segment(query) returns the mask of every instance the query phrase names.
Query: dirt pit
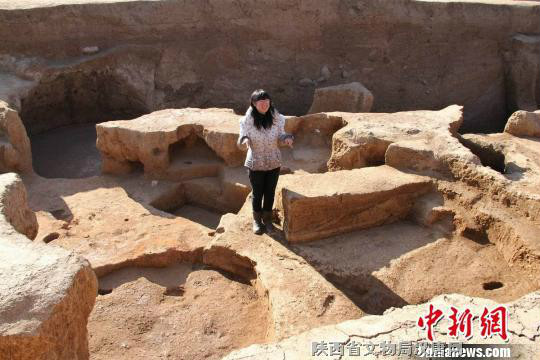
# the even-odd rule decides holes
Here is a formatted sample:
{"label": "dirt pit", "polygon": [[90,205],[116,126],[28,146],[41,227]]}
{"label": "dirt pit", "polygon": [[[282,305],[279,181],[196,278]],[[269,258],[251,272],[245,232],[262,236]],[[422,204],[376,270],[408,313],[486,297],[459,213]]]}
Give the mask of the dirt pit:
{"label": "dirt pit", "polygon": [[213,177],[217,176],[224,165],[224,163],[208,145],[200,138],[192,133],[189,137],[169,146],[169,157],[170,165],[167,171],[167,178],[174,180],[181,180],[208,176]]}
{"label": "dirt pit", "polygon": [[282,151],[283,163],[284,167],[288,168],[293,173],[321,173],[327,171],[327,162],[331,154],[331,148],[329,147],[305,145],[296,144],[293,149],[285,149]]}
{"label": "dirt pit", "polygon": [[31,136],[31,141],[34,171],[38,174],[46,178],[82,178],[99,175],[101,172],[101,157],[96,147],[96,141],[97,137],[96,133],[95,124],[85,124],[83,125],[74,125],[61,127]]}
{"label": "dirt pit", "polygon": [[98,360],[103,359],[219,359],[234,349],[265,341],[268,321],[267,316],[268,311],[266,299],[260,298],[253,287],[233,275],[203,266],[183,263],[163,268],[152,268],[130,267],[121,269],[100,278],[100,292],[105,293],[112,290],[109,294],[98,297],[88,322],[89,335],[90,359]]}
{"label": "dirt pit", "polygon": [[185,218],[198,223],[208,228],[209,230],[217,228],[221,218],[222,214],[218,212],[205,209],[197,206],[191,205],[185,205],[171,212],[173,214],[176,216]]}
{"label": "dirt pit", "polygon": [[438,232],[407,221],[392,224],[355,232],[317,241],[306,245],[294,245],[293,249],[310,263],[330,281],[343,291],[365,312],[371,314],[381,314],[390,307],[401,307],[406,305],[423,303],[440,294],[449,293],[458,293],[470,296],[487,298],[502,302],[509,302],[536,289],[518,269],[510,267],[492,243],[482,244],[460,236],[442,236]]}

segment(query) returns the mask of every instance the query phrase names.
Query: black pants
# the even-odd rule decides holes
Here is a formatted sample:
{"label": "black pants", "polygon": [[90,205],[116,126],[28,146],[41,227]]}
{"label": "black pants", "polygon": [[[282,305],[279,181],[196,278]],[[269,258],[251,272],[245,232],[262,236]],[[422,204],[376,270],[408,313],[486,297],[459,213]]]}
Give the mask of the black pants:
{"label": "black pants", "polygon": [[[280,172],[280,167],[266,171],[257,171],[249,170],[249,177],[252,188],[252,207],[254,212],[267,211],[271,211],[273,206],[275,192]],[[264,196],[264,204],[261,208],[262,201]]]}

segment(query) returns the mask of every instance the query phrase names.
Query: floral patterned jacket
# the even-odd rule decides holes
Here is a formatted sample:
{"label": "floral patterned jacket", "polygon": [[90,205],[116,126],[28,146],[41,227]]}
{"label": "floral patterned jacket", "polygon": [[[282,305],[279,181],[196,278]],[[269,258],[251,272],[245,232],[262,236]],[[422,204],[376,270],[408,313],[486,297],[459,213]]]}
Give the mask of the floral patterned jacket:
{"label": "floral patterned jacket", "polygon": [[240,130],[237,145],[245,151],[246,145],[242,144],[246,138],[248,138],[247,147],[247,155],[244,165],[250,169],[256,171],[265,170],[271,170],[281,166],[281,153],[278,145],[283,143],[287,138],[293,138],[293,135],[285,133],[284,127],[285,125],[285,117],[276,111],[274,114],[274,123],[269,129],[257,129],[254,123],[253,117],[251,115],[251,107],[246,112],[245,116],[240,119]]}

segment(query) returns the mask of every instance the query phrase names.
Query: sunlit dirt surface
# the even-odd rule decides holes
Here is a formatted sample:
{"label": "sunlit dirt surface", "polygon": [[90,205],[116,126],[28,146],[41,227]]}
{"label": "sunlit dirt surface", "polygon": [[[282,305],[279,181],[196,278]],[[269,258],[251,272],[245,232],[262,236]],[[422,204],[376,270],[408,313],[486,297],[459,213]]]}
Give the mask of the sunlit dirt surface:
{"label": "sunlit dirt surface", "polygon": [[267,325],[267,306],[265,300],[258,297],[253,287],[228,274],[199,266],[187,264],[178,264],[165,268],[131,268],[121,269],[100,279],[100,287],[106,287],[99,292],[108,292],[114,287],[111,293],[99,296],[89,319],[90,358],[94,360],[125,359],[218,359],[234,349],[257,343],[264,342]]}

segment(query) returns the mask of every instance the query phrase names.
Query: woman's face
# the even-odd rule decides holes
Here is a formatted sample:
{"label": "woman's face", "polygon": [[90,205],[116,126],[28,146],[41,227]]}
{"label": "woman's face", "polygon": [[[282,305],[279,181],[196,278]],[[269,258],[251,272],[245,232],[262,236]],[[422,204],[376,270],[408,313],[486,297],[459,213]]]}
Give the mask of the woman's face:
{"label": "woman's face", "polygon": [[264,100],[259,100],[254,103],[254,105],[259,113],[264,114],[269,110],[270,104],[270,99],[262,99]]}

